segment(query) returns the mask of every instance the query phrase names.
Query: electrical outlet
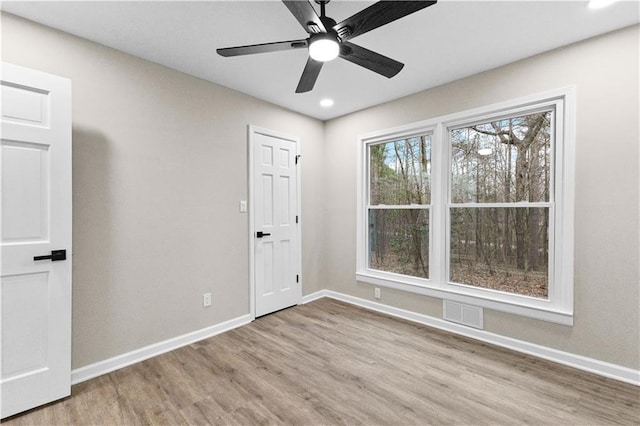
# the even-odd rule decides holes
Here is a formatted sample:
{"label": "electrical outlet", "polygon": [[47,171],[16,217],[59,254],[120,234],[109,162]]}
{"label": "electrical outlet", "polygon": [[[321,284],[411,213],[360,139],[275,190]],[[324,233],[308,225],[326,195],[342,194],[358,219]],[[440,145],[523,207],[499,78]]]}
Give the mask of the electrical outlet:
{"label": "electrical outlet", "polygon": [[203,294],[203,307],[206,307],[211,306],[212,301],[211,297],[211,293],[207,293]]}
{"label": "electrical outlet", "polygon": [[374,288],[374,296],[376,299],[380,299],[381,297],[381,292],[380,288],[376,288],[378,287]]}

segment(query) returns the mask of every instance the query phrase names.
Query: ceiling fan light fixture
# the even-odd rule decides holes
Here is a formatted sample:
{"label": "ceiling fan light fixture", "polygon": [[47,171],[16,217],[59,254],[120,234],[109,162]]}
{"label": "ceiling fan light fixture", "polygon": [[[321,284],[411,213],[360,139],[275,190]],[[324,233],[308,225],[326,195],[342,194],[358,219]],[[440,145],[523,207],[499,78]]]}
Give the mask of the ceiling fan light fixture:
{"label": "ceiling fan light fixture", "polygon": [[404,17],[437,3],[437,0],[406,1],[378,1],[362,10],[338,23],[332,18],[326,15],[326,5],[331,0],[315,0],[320,6],[320,15],[310,0],[281,0],[309,36],[305,39],[256,44],[217,49],[219,55],[227,57],[295,49],[307,47],[309,55],[295,92],[304,93],[311,91],[325,62],[333,60],[339,56],[345,60],[388,78],[392,78],[402,70],[404,64],[380,54],[352,43],[349,40]]}
{"label": "ceiling fan light fixture", "polygon": [[312,37],[309,47],[309,54],[311,58],[317,61],[324,62],[330,61],[336,58],[339,54],[339,44],[336,37],[330,34],[325,33]]}

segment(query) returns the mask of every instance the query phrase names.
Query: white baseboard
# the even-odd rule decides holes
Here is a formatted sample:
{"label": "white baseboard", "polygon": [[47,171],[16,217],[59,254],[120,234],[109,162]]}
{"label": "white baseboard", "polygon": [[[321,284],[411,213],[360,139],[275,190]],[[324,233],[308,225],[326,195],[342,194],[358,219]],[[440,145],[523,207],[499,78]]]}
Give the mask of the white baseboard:
{"label": "white baseboard", "polygon": [[251,315],[247,314],[203,329],[192,332],[151,345],[114,357],[83,367],[73,370],[71,376],[71,383],[76,384],[125,367],[162,354],[233,329],[248,324],[252,321]]}
{"label": "white baseboard", "polygon": [[640,371],[587,357],[566,352],[489,332],[460,325],[437,318],[397,308],[383,304],[328,290],[322,290],[303,297],[303,303],[308,303],[324,297],[328,297],[368,309],[421,324],[509,349],[555,362],[599,375],[635,385],[640,387]]}
{"label": "white baseboard", "polygon": [[[302,297],[303,304],[326,297],[332,298],[364,308],[474,339],[593,373],[635,385],[640,387],[640,371],[606,362],[503,336],[486,331],[467,327],[429,316],[397,308],[383,304],[328,290],[322,290]],[[73,385],[145,360],[250,323],[253,318],[248,314],[225,322],[135,350],[115,357],[73,370],[71,380]]]}
{"label": "white baseboard", "polygon": [[321,290],[319,291],[318,291],[302,297],[302,304],[310,303],[310,302],[326,297],[328,297],[330,291],[326,290]]}

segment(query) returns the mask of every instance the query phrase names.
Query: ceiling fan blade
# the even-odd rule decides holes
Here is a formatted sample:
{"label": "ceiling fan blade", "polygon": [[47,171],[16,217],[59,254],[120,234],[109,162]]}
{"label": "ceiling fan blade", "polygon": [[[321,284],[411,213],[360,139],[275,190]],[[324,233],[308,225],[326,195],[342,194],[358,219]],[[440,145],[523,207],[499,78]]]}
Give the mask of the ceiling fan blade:
{"label": "ceiling fan blade", "polygon": [[222,56],[228,57],[253,54],[287,50],[307,47],[307,40],[303,39],[301,40],[297,40],[276,42],[242,46],[217,49],[217,53]]}
{"label": "ceiling fan blade", "polygon": [[356,37],[374,29],[387,24],[408,15],[435,4],[438,1],[424,1],[380,1],[337,24],[333,28],[338,34],[343,41]]}
{"label": "ceiling fan blade", "polygon": [[299,0],[282,0],[285,5],[306,31],[310,34],[323,32],[327,31],[321,20],[318,16],[313,6],[306,0],[303,1]]}
{"label": "ceiling fan blade", "polygon": [[302,93],[307,92],[312,90],[318,77],[323,65],[323,62],[315,60],[309,57],[304,69],[298,85],[296,89],[296,93]]}
{"label": "ceiling fan blade", "polygon": [[384,76],[390,78],[394,76],[400,72],[404,66],[404,64],[382,55],[364,48],[355,44],[348,42],[342,42],[340,49],[340,57]]}

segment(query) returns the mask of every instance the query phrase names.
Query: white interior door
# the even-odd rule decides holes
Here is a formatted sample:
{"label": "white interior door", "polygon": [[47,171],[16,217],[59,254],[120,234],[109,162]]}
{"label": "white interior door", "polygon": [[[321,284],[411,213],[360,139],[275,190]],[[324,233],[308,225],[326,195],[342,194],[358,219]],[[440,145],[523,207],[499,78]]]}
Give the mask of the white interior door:
{"label": "white interior door", "polygon": [[[1,266],[0,281],[1,355],[0,384],[2,418],[66,396],[70,394],[71,340],[71,112],[71,82],[67,79],[2,62],[1,75],[1,223],[0,234]],[[33,259],[42,256],[52,256],[53,251],[53,259]]]}
{"label": "white interior door", "polygon": [[253,263],[255,306],[255,315],[260,316],[301,303],[300,262],[299,256],[300,248],[298,200],[297,140],[273,132],[251,127],[250,140],[252,147],[252,169],[253,173],[252,198]]}

